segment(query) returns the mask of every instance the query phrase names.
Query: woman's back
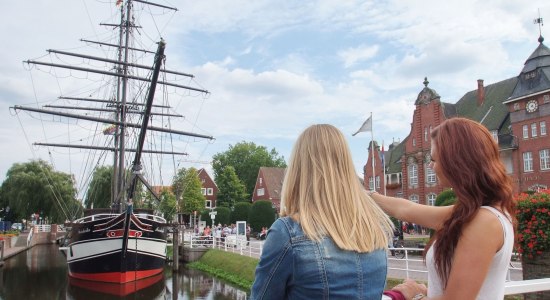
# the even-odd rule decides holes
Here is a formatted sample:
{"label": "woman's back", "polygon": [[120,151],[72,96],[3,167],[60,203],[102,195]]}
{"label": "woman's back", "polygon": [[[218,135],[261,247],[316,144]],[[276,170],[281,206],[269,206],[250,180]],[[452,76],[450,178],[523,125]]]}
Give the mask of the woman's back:
{"label": "woman's back", "polygon": [[382,249],[364,253],[354,251],[340,250],[329,237],[324,237],[318,242],[312,241],[305,236],[300,225],[289,217],[285,217],[277,220],[272,226],[268,234],[269,237],[264,245],[262,256],[256,272],[256,278],[252,291],[251,299],[381,299],[386,277],[387,267],[386,251]]}

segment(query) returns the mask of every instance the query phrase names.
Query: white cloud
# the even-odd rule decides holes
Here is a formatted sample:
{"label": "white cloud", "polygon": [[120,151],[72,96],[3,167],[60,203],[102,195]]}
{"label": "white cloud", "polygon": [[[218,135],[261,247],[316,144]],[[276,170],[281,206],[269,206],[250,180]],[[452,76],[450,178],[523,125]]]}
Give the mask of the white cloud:
{"label": "white cloud", "polygon": [[365,45],[361,45],[358,47],[351,48],[344,50],[340,51],[338,54],[344,62],[344,67],[348,68],[359,62],[370,59],[376,55],[379,49],[378,45],[370,46]]}

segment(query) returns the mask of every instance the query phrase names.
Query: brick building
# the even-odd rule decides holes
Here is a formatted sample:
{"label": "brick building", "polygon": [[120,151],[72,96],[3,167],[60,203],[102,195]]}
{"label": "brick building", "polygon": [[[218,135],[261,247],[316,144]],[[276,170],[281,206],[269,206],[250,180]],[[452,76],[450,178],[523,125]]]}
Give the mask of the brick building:
{"label": "brick building", "polygon": [[272,205],[275,209],[278,214],[280,210],[281,192],[282,186],[286,169],[287,168],[269,167],[260,167],[258,174],[256,183],[252,197],[252,202],[260,200],[266,200],[272,202]]}
{"label": "brick building", "polygon": [[[393,142],[385,152],[374,140],[369,146],[369,158],[364,167],[364,181],[367,189],[375,188],[379,192],[394,196],[402,197],[418,203],[433,205],[437,195],[447,187],[440,186],[434,172],[428,165],[430,161],[430,131],[445,120],[454,117],[465,117],[479,122],[488,128],[499,145],[501,158],[514,182],[514,192],[550,188],[550,138],[547,132],[547,126],[550,122],[550,49],[543,44],[543,38],[539,37],[539,45],[526,61],[519,75],[485,86],[483,80],[477,80],[477,89],[468,92],[454,104],[442,102],[439,94],[430,87],[427,79],[423,81],[424,87],[417,96],[410,134],[401,142]],[[373,158],[375,167],[375,177],[372,168]]]}

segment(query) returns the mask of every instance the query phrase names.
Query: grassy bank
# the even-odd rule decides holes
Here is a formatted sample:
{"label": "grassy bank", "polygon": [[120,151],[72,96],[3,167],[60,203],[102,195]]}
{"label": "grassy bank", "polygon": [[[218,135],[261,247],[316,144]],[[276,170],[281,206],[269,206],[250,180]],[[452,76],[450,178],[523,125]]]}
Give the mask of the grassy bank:
{"label": "grassy bank", "polygon": [[[215,249],[211,249],[204,254],[199,261],[188,264],[185,266],[207,272],[212,275],[237,285],[242,288],[249,290],[251,289],[254,278],[255,269],[259,259],[248,257],[233,253],[223,251]],[[402,283],[403,279],[387,278],[386,283],[386,289],[390,289],[396,285]],[[523,297],[514,295],[510,296],[505,296],[504,300],[514,300],[523,299]]]}

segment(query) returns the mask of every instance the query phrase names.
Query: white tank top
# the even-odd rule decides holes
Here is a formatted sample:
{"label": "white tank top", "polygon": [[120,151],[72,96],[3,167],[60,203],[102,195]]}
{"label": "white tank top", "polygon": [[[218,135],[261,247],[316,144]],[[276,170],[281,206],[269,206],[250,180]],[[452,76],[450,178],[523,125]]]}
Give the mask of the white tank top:
{"label": "white tank top", "polygon": [[[514,239],[514,230],[510,219],[494,208],[489,206],[481,206],[495,214],[498,218],[503,228],[504,240],[503,245],[499,251],[495,253],[488,273],[475,300],[483,300],[504,299],[504,287],[507,274],[513,249]],[[436,245],[436,243],[427,251],[426,258],[426,262],[428,273],[428,297],[442,296],[443,292],[443,288],[442,281],[436,270],[433,254],[433,249]]]}

